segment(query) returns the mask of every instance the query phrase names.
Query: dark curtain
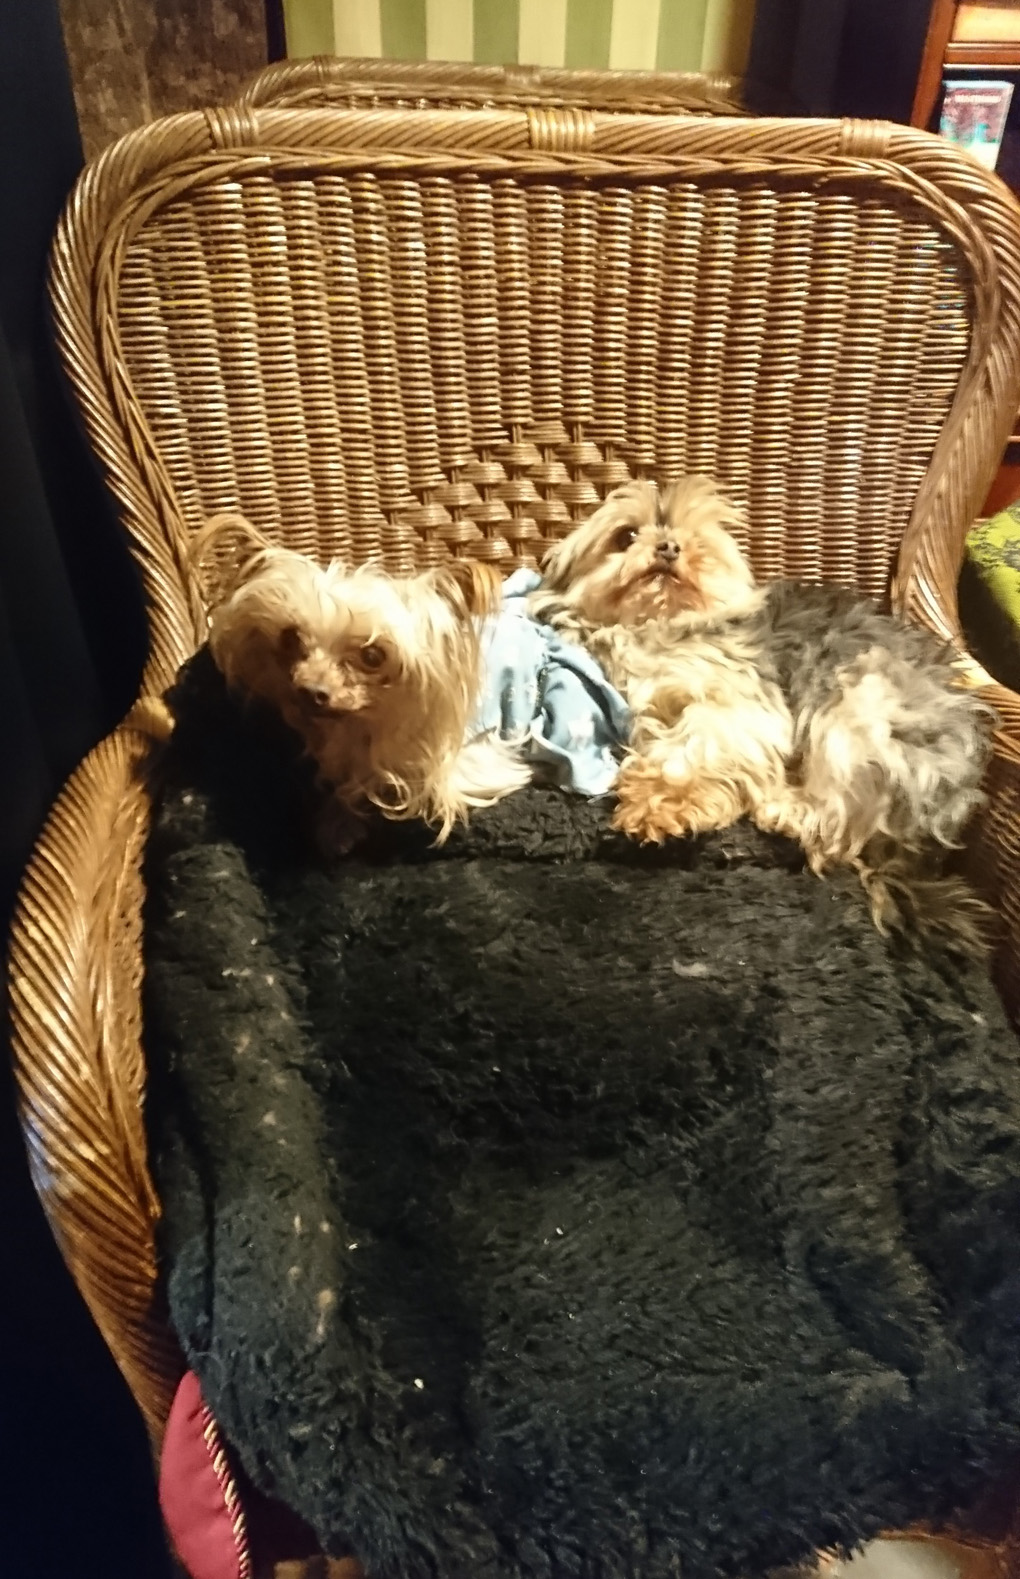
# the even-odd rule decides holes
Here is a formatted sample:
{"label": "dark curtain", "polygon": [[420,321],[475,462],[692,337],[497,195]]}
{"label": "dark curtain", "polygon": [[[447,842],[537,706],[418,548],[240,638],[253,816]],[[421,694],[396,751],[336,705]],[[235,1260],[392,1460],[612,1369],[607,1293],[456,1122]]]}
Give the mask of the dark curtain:
{"label": "dark curtain", "polygon": [[[46,315],[45,265],[56,219],[83,160],[56,0],[0,0],[0,714],[5,742],[0,780],[0,884],[6,929],[20,874],[50,803],[74,765],[127,709],[136,688],[144,651],[144,621],[139,587],[112,508],[61,383]],[[4,1224],[0,1307],[0,1572],[75,1579],[158,1579],[169,1572],[142,1421],[57,1252],[28,1179],[5,1045],[0,1082],[0,1220]]]}
{"label": "dark curtain", "polygon": [[821,116],[850,116],[909,121],[932,0],[757,0],[746,84],[748,103],[761,113]]}

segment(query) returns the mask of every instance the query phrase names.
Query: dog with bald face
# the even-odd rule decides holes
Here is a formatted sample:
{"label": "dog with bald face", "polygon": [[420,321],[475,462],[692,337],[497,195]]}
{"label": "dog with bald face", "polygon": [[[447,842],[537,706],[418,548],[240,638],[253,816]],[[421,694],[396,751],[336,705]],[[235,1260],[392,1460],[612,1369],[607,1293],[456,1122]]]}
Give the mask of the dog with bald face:
{"label": "dog with bald face", "polygon": [[210,523],[200,548],[207,560],[230,539],[241,548],[214,584],[209,635],[210,654],[230,685],[243,695],[269,704],[300,737],[330,795],[332,847],[342,850],[356,842],[365,813],[374,807],[393,820],[420,818],[435,827],[441,842],[472,807],[488,805],[529,782],[531,774],[513,747],[492,733],[468,738],[482,680],[480,622],[500,600],[499,574],[472,561],[450,561],[428,572],[403,579],[369,567],[352,569],[336,561],[322,567],[304,555],[266,544],[243,519],[231,516]]}

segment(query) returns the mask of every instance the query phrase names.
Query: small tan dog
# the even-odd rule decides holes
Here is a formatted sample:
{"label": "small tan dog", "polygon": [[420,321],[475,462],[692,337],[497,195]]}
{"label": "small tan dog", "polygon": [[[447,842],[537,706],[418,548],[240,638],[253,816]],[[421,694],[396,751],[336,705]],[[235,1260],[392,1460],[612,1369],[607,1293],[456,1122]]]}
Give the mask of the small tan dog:
{"label": "small tan dog", "polygon": [[220,567],[205,579],[211,609],[209,643],[213,659],[231,686],[272,706],[300,737],[332,794],[324,835],[333,848],[350,849],[370,806],[397,820],[420,818],[437,827],[440,842],[470,808],[488,805],[530,781],[530,772],[510,746],[491,733],[467,739],[481,684],[480,621],[499,601],[499,574],[473,561],[451,561],[420,575],[400,579],[370,568],[351,570],[336,561],[322,568],[301,554],[268,545],[242,517],[227,515],[213,519],[195,544],[196,560]]}
{"label": "small tan dog", "polygon": [[948,930],[965,931],[963,885],[924,877],[918,860],[938,847],[953,847],[981,797],[980,783],[989,745],[989,710],[974,694],[954,685],[953,654],[930,634],[885,614],[851,591],[778,582],[760,589],[733,535],[745,523],[710,481],[695,476],[661,493],[651,482],[625,485],[548,554],[543,587],[532,599],[533,614],[584,644],[628,701],[633,715],[633,736],[617,782],[616,828],[645,842],[724,828],[742,816],[800,841],[814,870],[848,864],[860,871],[880,927],[927,910],[933,926],[944,904]]}

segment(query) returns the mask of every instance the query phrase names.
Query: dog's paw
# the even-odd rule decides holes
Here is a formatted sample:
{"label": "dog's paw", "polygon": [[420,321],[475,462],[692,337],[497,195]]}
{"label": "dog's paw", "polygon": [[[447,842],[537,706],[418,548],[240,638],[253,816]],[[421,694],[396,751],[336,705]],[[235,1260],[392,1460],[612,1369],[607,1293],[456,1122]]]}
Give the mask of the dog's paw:
{"label": "dog's paw", "polygon": [[648,808],[622,801],[617,805],[611,820],[611,828],[643,843],[662,844],[668,836],[668,832],[650,812]]}
{"label": "dog's paw", "polygon": [[653,777],[642,771],[630,775],[621,775],[617,788],[617,804],[611,824],[614,829],[643,843],[662,844],[668,838],[677,838],[701,831],[695,809],[685,804],[682,792],[657,776]]}
{"label": "dog's paw", "polygon": [[714,780],[691,778],[683,783],[673,782],[652,764],[636,759],[621,770],[616,787],[617,805],[612,821],[613,828],[644,843],[662,844],[666,839],[697,835],[731,826],[742,814],[743,806],[732,787]]}
{"label": "dog's paw", "polygon": [[315,829],[316,845],[321,856],[329,861],[348,855],[366,837],[365,819],[331,795],[325,798],[318,809]]}
{"label": "dog's paw", "polygon": [[663,844],[668,838],[679,838],[696,835],[730,825],[732,818],[721,822],[695,803],[686,803],[682,800],[665,797],[657,797],[645,804],[623,800],[619,803],[612,819],[612,828],[644,843]]}

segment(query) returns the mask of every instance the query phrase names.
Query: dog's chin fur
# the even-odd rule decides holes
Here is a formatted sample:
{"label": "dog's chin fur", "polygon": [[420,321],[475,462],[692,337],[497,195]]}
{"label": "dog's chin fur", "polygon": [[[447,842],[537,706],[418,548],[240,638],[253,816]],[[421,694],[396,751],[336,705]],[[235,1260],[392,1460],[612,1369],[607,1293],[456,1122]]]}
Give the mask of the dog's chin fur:
{"label": "dog's chin fur", "polygon": [[815,871],[843,864],[858,869],[880,928],[931,930],[968,947],[978,946],[980,906],[958,881],[932,878],[931,857],[960,844],[963,828],[981,801],[981,781],[989,747],[991,712],[974,694],[954,685],[953,655],[927,633],[885,615],[851,592],[781,583],[759,589],[733,532],[744,534],[742,518],[707,479],[687,477],[662,494],[650,483],[627,484],[548,554],[532,611],[589,648],[630,704],[634,720],[631,744],[620,771],[615,826],[644,842],[722,828],[746,814],[762,828],[798,839]]}
{"label": "dog's chin fur", "polygon": [[482,681],[478,621],[499,599],[499,577],[481,566],[459,561],[404,580],[369,568],[351,570],[336,562],[322,568],[302,555],[254,541],[233,572],[210,617],[209,644],[213,659],[231,686],[274,707],[301,737],[334,801],[323,823],[333,848],[348,848],[356,839],[361,816],[372,806],[394,819],[422,819],[436,827],[440,841],[471,807],[488,805],[528,782],[530,773],[511,747],[495,736],[465,740]]}

